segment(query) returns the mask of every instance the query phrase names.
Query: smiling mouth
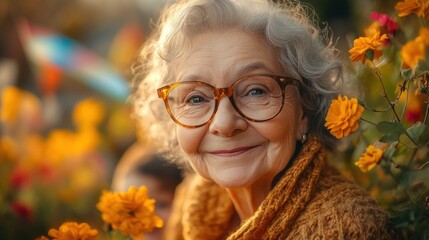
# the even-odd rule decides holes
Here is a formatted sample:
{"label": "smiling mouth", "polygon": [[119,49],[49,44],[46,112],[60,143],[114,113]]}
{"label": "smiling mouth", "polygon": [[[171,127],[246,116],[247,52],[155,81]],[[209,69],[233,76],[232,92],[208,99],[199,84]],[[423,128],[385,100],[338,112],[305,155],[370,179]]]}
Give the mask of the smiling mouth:
{"label": "smiling mouth", "polygon": [[237,148],[229,150],[223,150],[208,152],[211,154],[218,156],[227,157],[231,157],[239,155],[244,153],[258,146],[251,146],[249,147],[245,147]]}

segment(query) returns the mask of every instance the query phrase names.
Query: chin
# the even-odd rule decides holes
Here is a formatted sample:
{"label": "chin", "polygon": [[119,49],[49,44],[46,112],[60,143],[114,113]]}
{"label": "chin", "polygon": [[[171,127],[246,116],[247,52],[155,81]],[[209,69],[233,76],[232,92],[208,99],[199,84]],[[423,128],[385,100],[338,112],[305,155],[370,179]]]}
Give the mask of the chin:
{"label": "chin", "polygon": [[254,177],[249,177],[248,174],[242,174],[238,173],[235,171],[225,171],[222,173],[217,173],[213,176],[210,179],[215,182],[220,186],[224,188],[238,188],[251,186],[255,181]]}

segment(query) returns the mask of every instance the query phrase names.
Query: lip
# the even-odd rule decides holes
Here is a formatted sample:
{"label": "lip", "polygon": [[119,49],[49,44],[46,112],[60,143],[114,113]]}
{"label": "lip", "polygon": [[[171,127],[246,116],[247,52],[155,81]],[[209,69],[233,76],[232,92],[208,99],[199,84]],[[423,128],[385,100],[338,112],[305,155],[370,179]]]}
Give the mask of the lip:
{"label": "lip", "polygon": [[212,151],[208,153],[218,156],[225,157],[231,157],[239,155],[244,153],[248,151],[257,147],[256,144],[255,146],[243,147],[226,150],[222,150]]}

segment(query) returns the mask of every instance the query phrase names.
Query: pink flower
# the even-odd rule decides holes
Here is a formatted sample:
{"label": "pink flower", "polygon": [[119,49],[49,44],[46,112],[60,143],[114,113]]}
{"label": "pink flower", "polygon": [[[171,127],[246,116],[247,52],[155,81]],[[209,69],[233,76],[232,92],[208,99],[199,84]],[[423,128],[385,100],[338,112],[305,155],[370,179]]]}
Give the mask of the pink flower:
{"label": "pink flower", "polygon": [[398,25],[396,21],[391,18],[386,14],[376,12],[372,12],[371,14],[371,18],[378,21],[381,26],[386,27],[388,33],[394,35],[395,33],[398,29]]}
{"label": "pink flower", "polygon": [[20,168],[17,168],[12,171],[12,172],[9,180],[12,187],[20,189],[20,188],[24,188],[30,185],[32,180],[32,177],[30,172],[24,169]]}
{"label": "pink flower", "polygon": [[11,206],[12,211],[19,217],[28,221],[31,221],[33,218],[33,212],[30,207],[22,203],[16,202],[12,202],[10,206]]}
{"label": "pink flower", "polygon": [[422,114],[421,109],[417,108],[415,109],[410,109],[406,111],[406,120],[411,123],[416,123],[416,122],[421,120],[422,116]]}

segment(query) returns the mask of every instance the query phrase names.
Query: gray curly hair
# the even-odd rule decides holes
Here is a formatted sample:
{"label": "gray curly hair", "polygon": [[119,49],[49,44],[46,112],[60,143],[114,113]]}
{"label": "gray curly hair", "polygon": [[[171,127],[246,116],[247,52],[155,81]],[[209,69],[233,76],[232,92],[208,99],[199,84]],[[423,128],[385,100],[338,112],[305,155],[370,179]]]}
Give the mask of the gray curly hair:
{"label": "gray curly hair", "polygon": [[133,66],[133,74],[130,99],[134,107],[134,115],[138,120],[143,132],[143,136],[155,143],[160,150],[172,153],[178,159],[183,159],[178,144],[175,133],[175,123],[169,118],[163,105],[163,101],[157,98],[156,89],[174,81],[175,77],[171,68],[172,62],[185,55],[191,49],[192,39],[198,33],[229,28],[234,28],[263,36],[270,45],[278,54],[279,61],[291,76],[299,80],[303,87],[301,93],[303,110],[309,120],[308,133],[317,135],[329,147],[333,147],[335,140],[324,127],[324,120],[332,98],[336,97],[341,90],[343,75],[343,67],[337,50],[329,38],[329,28],[320,29],[315,20],[315,15],[312,10],[296,1],[273,2],[265,0],[182,0],[166,8],[163,12],[158,23],[151,36],[144,44]]}

